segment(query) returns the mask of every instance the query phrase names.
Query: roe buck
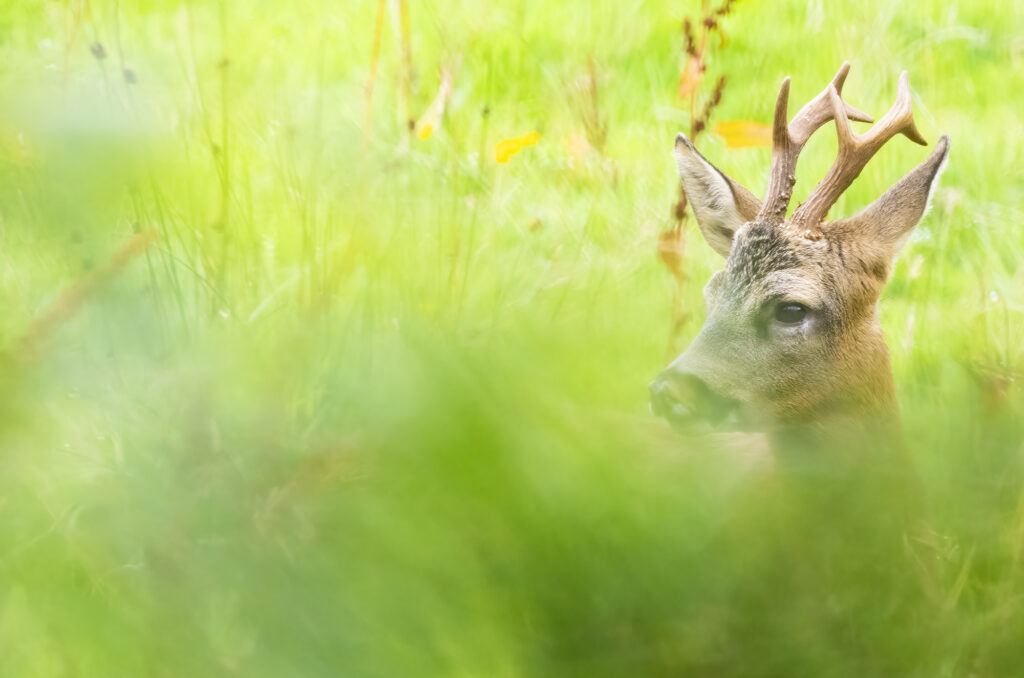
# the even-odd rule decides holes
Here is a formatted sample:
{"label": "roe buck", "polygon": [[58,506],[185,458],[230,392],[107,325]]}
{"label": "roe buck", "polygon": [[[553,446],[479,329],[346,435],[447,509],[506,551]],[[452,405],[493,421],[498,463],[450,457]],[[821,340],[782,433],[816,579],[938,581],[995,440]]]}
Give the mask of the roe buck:
{"label": "roe buck", "polygon": [[[872,118],[839,98],[850,64],[844,63],[830,84],[787,124],[790,78],[783,80],[774,112],[770,174],[764,202],[708,162],[683,133],[676,137],[675,153],[682,184],[707,243],[726,259],[724,269],[714,274],[704,289],[708,317],[696,339],[651,384],[652,411],[680,426],[699,420],[732,430],[804,430],[838,420],[890,426],[898,420],[888,353],[878,319],[877,302],[895,255],[925,211],[950,147],[948,137],[942,136],[931,155],[866,208],[849,218],[825,221],[826,214],[881,146],[899,132],[918,144],[926,144],[913,122],[908,73],[901,73],[895,105],[863,135],[852,132],[849,120],[872,122]],[[814,131],[834,119],[838,137],[837,159],[806,200],[787,217],[798,155]]]}

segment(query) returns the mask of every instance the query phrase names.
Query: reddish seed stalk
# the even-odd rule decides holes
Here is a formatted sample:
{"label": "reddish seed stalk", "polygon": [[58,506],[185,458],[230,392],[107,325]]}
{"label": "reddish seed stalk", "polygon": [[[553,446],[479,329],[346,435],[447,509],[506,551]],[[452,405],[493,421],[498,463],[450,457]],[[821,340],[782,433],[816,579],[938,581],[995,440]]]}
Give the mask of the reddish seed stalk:
{"label": "reddish seed stalk", "polygon": [[[682,309],[682,284],[686,278],[684,262],[686,240],[684,226],[688,210],[688,200],[680,184],[679,198],[673,209],[673,226],[659,236],[657,249],[660,258],[673,277],[672,317],[668,343],[668,352],[673,353],[676,340],[689,315]],[[692,58],[698,60],[698,78],[702,75],[706,67],[704,62],[713,33],[723,34],[719,19],[728,15],[734,10],[735,0],[725,0],[718,8],[711,9],[709,0],[702,0],[699,27],[699,37],[694,35],[694,22],[688,17],[684,20],[682,28],[687,67]],[[724,74],[717,79],[714,87],[699,106],[699,87],[688,96],[689,118],[689,136],[693,142],[707,127],[714,110],[720,105],[728,80]]]}

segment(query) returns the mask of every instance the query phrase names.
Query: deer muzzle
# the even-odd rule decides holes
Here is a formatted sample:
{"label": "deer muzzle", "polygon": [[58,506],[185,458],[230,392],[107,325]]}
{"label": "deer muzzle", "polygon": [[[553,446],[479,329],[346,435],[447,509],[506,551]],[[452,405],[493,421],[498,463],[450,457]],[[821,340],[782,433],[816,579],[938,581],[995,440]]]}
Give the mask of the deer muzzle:
{"label": "deer muzzle", "polygon": [[742,409],[739,402],[718,392],[697,375],[674,363],[658,375],[650,385],[650,406],[652,413],[667,420],[676,428],[689,431],[707,428],[718,430],[740,430]]}

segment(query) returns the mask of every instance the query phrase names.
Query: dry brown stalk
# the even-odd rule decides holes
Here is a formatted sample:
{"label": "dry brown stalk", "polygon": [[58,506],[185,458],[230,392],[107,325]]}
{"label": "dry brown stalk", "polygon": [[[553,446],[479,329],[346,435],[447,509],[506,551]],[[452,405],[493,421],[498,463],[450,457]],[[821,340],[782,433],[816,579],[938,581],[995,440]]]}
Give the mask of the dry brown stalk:
{"label": "dry brown stalk", "polygon": [[66,322],[79,311],[86,301],[96,293],[98,289],[114,277],[134,259],[144,252],[158,236],[156,229],[148,229],[134,235],[103,264],[63,291],[49,306],[45,311],[35,318],[27,330],[15,343],[15,354],[20,358],[25,359],[37,356],[41,349],[59,326]]}
{"label": "dry brown stalk", "polygon": [[408,130],[412,132],[415,128],[415,121],[412,115],[411,103],[412,59],[410,22],[408,0],[398,0],[399,23],[400,29],[401,67],[401,97],[404,116]]}
{"label": "dry brown stalk", "polygon": [[373,94],[377,73],[381,48],[381,43],[386,5],[386,0],[378,0],[377,10],[372,43],[369,76],[364,91],[364,145],[368,143],[370,132],[371,115]]}

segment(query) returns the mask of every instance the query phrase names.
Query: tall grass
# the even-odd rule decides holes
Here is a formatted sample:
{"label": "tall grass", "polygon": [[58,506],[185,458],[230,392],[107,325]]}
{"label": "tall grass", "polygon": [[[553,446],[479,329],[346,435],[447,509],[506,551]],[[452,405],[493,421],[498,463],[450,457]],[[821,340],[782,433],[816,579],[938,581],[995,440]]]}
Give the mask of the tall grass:
{"label": "tall grass", "polygon": [[[732,43],[709,66],[708,79],[726,71],[731,79],[716,116],[767,122],[780,78],[792,74],[795,102],[817,93],[844,58],[854,63],[844,96],[876,116],[890,105],[899,71],[910,70],[919,125],[930,140],[950,133],[953,152],[931,210],[902,255],[881,304],[921,506],[913,529],[905,529],[906,483],[889,483],[891,467],[828,459],[798,469],[774,468],[712,440],[680,438],[647,413],[646,384],[669,357],[674,282],[655,255],[660,231],[672,226],[677,187],[669,146],[688,116],[676,96],[685,2],[407,3],[409,64],[403,58],[401,17],[384,20],[370,115],[365,112],[378,3],[9,3],[0,8],[0,389],[0,676],[408,675],[1011,676],[1024,662],[1024,423],[1024,246],[1021,171],[1024,12],[1010,2],[739,3],[724,27]],[[898,139],[881,151],[833,212],[846,215],[873,199],[925,155]],[[701,286],[720,263],[690,224],[679,301],[688,312],[671,349],[680,349],[702,323]],[[707,134],[701,152],[757,193],[764,189],[768,149],[731,150]],[[826,128],[803,153],[796,191],[806,193],[831,162],[836,143]],[[408,128],[437,95],[441,67],[453,68],[453,92],[437,129],[423,140]],[[494,144],[535,130],[541,140],[498,165]],[[596,110],[582,109],[574,91],[582,76],[600,87]],[[115,254],[152,229],[157,236],[129,262]],[[600,148],[579,145],[596,119],[602,131]]]}

